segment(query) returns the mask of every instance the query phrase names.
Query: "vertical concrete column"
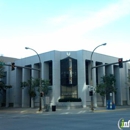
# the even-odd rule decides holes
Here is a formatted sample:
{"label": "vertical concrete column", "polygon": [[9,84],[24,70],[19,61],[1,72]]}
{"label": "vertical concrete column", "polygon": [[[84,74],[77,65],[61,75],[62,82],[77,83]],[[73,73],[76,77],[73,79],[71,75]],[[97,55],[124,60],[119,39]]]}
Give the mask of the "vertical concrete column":
{"label": "vertical concrete column", "polygon": [[[102,75],[103,73],[102,77],[105,76],[105,67],[102,68],[103,72]],[[106,106],[106,95],[104,101],[104,106]]]}
{"label": "vertical concrete column", "polygon": [[[13,96],[14,102],[14,107],[19,107],[17,104],[17,97],[16,84],[17,84],[16,81],[17,81],[16,78],[17,77],[16,74],[17,76],[16,68],[13,72],[12,70],[13,76],[13,83],[16,85],[12,86],[15,88],[13,88],[14,98]],[[14,81],[15,79],[15,83]]]}
{"label": "vertical concrete column", "polygon": [[[126,93],[127,105],[130,105],[130,99],[129,96],[130,98],[130,93],[129,86],[126,85]],[[128,80],[128,76],[129,72],[128,67],[128,63],[126,63],[124,64],[125,70],[125,75],[126,73],[125,81],[127,84]]]}
{"label": "vertical concrete column", "polygon": [[[102,83],[102,79],[101,78],[105,75],[105,67],[100,67],[98,68],[98,84]],[[99,99],[101,99],[101,96],[100,95],[98,96],[98,94],[97,94],[97,103]],[[106,95],[104,100],[104,106],[106,106]],[[101,102],[102,102],[102,99]],[[99,98],[98,97],[99,97]]]}
{"label": "vertical concrete column", "polygon": [[[42,65],[42,79],[45,80],[49,80],[49,62],[43,62]],[[45,94],[43,98],[43,103],[42,107],[44,108],[45,102],[46,104],[45,98],[46,100]],[[52,66],[52,68],[53,68],[53,67]],[[50,100],[50,99],[49,98],[49,100]]]}
{"label": "vertical concrete column", "polygon": [[[110,68],[109,69],[108,74],[113,74],[114,76],[114,66],[112,65],[108,67]],[[115,93],[113,91],[112,96],[112,100],[115,104]]]}
{"label": "vertical concrete column", "polygon": [[41,65],[41,76],[43,81],[45,78],[44,64],[46,63],[42,62]]}
{"label": "vertical concrete column", "polygon": [[[128,70],[129,72],[128,67],[128,63],[124,63],[124,66],[123,64],[125,71],[124,69],[125,73],[125,83],[129,82],[128,81]],[[129,91],[129,87],[126,83],[126,93],[127,105],[130,105],[130,101],[129,97],[130,95]]]}
{"label": "vertical concrete column", "polygon": [[109,65],[111,66],[106,66],[106,73],[107,75],[114,74],[113,69],[113,65]]}
{"label": "vertical concrete column", "polygon": [[[39,98],[40,94],[39,96],[38,92],[36,92],[37,96],[34,98],[36,98],[35,100],[32,96],[31,99],[31,108],[34,108],[35,107],[35,103],[37,99],[37,104],[38,102],[37,107],[39,106]],[[34,70],[30,70],[32,71],[31,76],[31,78],[35,78],[34,79],[38,78],[38,71]],[[32,68],[36,68],[38,67],[34,64],[32,64]]]}
{"label": "vertical concrete column", "polygon": [[115,93],[113,91],[112,98],[112,99],[115,104]]}
{"label": "vertical concrete column", "polygon": [[21,107],[22,105],[22,92],[21,88],[22,76],[22,69],[20,68],[16,68],[15,71],[16,78],[15,79],[16,88],[15,89],[15,96],[14,101],[15,99],[15,105],[14,103],[15,107]]}
{"label": "vertical concrete column", "polygon": [[[24,95],[25,95],[24,90],[26,88],[22,87],[22,107],[25,107],[24,98],[25,98]],[[26,81],[25,74],[25,69],[23,67],[22,72],[22,82],[25,82]]]}
{"label": "vertical concrete column", "polygon": [[85,76],[85,61],[83,53],[79,53],[77,58],[78,62],[77,60],[78,72],[78,97],[82,99],[82,106],[85,108],[87,105],[87,94],[86,96],[87,92],[87,88]]}
{"label": "vertical concrete column", "polygon": [[[6,74],[7,79],[7,83],[5,84],[10,85],[10,67],[8,66],[6,66],[6,67],[7,76]],[[6,107],[10,106],[9,105],[9,100],[10,88],[9,88],[7,89],[6,90]],[[0,104],[1,106],[1,102]]]}
{"label": "vertical concrete column", "polygon": [[[22,88],[22,107],[29,107],[30,102],[29,89],[30,89],[29,86],[25,86],[27,87]],[[30,71],[32,70],[24,69],[23,67],[22,72],[22,82],[26,82],[31,78],[30,75]]]}
{"label": "vertical concrete column", "polygon": [[54,63],[52,63],[53,65],[52,69],[53,68],[52,72],[53,74],[53,82],[52,85],[53,83],[52,88],[52,98],[51,105],[56,105],[57,101],[58,103],[58,99],[60,96],[60,61],[56,59],[56,56],[55,58],[52,62]]}
{"label": "vertical concrete column", "polygon": [[[44,62],[41,62],[41,80],[44,80],[45,78],[44,66]],[[44,107],[45,99],[44,95],[41,99],[41,105],[43,109]]]}
{"label": "vertical concrete column", "polygon": [[[92,69],[92,78],[93,86],[96,87],[97,86],[96,81],[96,69],[94,69],[96,68]],[[96,92],[93,96],[93,106],[96,107],[97,107],[97,96]],[[96,62],[94,60],[93,62],[93,66],[96,66]]]}
{"label": "vertical concrete column", "polygon": [[101,67],[97,68],[98,70],[98,83],[100,84],[102,80],[101,77],[103,77],[105,74],[105,67]]}
{"label": "vertical concrete column", "polygon": [[[40,72],[36,70],[32,70],[32,76],[31,74],[32,78],[38,78],[39,73]],[[39,65],[33,64],[32,63],[32,68],[39,69],[38,66]]]}
{"label": "vertical concrete column", "polygon": [[[106,74],[108,75],[113,74],[114,76],[114,66],[112,65],[108,66],[106,66]],[[115,102],[115,93],[113,92],[111,97],[110,95],[110,100],[113,102]]]}
{"label": "vertical concrete column", "polygon": [[8,97],[9,95],[8,100],[9,98],[8,102],[11,103],[12,103],[13,107],[15,107],[15,102],[16,94],[15,96],[16,92],[16,70],[13,71],[9,70],[9,81],[8,79],[9,84],[13,87],[9,89]]}
{"label": "vertical concrete column", "polygon": [[114,72],[116,80],[116,85],[115,85],[117,88],[116,98],[115,96],[116,100],[116,104],[118,105],[122,105],[122,93],[121,82],[120,84],[121,80],[121,74],[120,76],[121,72],[119,71],[121,71],[119,67],[118,66],[114,68]]}
{"label": "vertical concrete column", "polygon": [[123,105],[122,99],[123,101],[123,97],[122,93],[123,95],[122,91],[123,87],[122,89],[122,84],[121,77],[122,79],[121,70],[122,69],[118,68],[119,75],[119,79],[115,82],[119,82],[119,86],[120,96],[120,101],[119,99],[120,105]]}
{"label": "vertical concrete column", "polygon": [[[90,106],[91,105],[91,96],[89,95],[89,91],[90,91],[90,82],[91,82],[91,62],[88,63],[88,79],[89,79],[88,85],[86,85],[86,103],[87,103],[87,106]],[[84,80],[85,84],[86,84],[86,79],[85,79],[85,81]],[[85,76],[87,76],[86,74]],[[85,66],[86,67],[86,66]],[[86,77],[85,78],[86,78]]]}
{"label": "vertical concrete column", "polygon": [[14,107],[21,107],[21,103],[22,99],[21,97],[22,95],[21,90],[20,86],[21,87],[22,76],[22,72],[21,69],[17,68],[14,68],[16,69],[12,72],[13,76],[12,81],[13,79],[13,83],[12,86],[13,84],[14,98]]}
{"label": "vertical concrete column", "polygon": [[86,93],[88,86],[87,87],[86,83],[83,84],[82,92],[83,96],[82,97],[82,104],[83,108],[86,108],[87,106],[86,97],[87,97]]}

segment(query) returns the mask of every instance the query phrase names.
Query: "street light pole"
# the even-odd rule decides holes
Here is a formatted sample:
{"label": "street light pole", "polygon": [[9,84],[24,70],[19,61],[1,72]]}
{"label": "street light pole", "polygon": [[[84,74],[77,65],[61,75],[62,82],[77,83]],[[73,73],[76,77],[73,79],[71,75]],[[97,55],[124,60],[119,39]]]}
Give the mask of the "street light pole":
{"label": "street light pole", "polygon": [[[91,73],[90,77],[91,75],[90,85],[93,86],[92,72],[93,67],[92,69],[93,66],[92,63],[93,65],[92,57],[94,52],[98,47],[106,45],[108,43],[104,43],[100,45],[99,45],[96,47],[94,49],[91,54],[90,61],[90,68],[91,70],[90,75]],[[92,93],[91,100],[91,110],[94,111],[93,104],[93,95]]]}
{"label": "street light pole", "polygon": [[40,95],[39,102],[39,111],[43,110],[42,109],[42,102],[41,104],[42,100],[41,97],[42,99],[41,94],[41,87],[42,83],[40,82],[42,82],[41,78],[42,80],[41,71],[41,60],[39,55],[34,49],[27,47],[25,47],[25,49],[29,49],[35,52],[37,55],[39,59],[40,66],[39,71],[40,76],[39,85],[39,97]]}

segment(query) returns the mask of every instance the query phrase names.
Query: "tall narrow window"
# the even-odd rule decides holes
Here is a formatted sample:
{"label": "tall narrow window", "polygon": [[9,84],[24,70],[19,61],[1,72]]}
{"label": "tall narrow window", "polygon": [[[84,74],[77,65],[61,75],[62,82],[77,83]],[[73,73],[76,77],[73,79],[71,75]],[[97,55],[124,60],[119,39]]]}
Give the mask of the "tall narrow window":
{"label": "tall narrow window", "polygon": [[89,83],[89,77],[88,70],[88,66],[89,62],[87,60],[85,63],[86,75],[86,85],[90,84]]}
{"label": "tall narrow window", "polygon": [[61,59],[60,65],[61,75],[60,73],[61,77],[61,96],[62,98],[69,97],[75,97],[75,99],[78,95],[77,88],[77,60],[74,59],[70,57],[68,57],[66,58],[62,60]]}
{"label": "tall narrow window", "polygon": [[52,85],[53,76],[52,73],[52,61],[50,61],[49,64],[49,77],[50,85]]}

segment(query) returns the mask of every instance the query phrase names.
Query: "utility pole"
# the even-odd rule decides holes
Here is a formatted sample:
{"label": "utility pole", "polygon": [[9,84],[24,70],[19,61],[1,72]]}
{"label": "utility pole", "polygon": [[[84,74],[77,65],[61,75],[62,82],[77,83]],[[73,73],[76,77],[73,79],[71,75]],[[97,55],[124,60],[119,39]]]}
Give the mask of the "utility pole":
{"label": "utility pole", "polygon": [[[90,75],[91,73],[90,77],[91,75],[90,86],[94,87],[93,86],[93,81],[92,76],[93,78],[92,74],[93,64],[92,57],[94,52],[97,48],[101,46],[105,46],[106,44],[107,43],[102,43],[104,44],[99,45],[96,47],[94,49],[91,54],[90,61],[90,67],[91,71]],[[93,91],[92,89],[90,93],[91,99],[91,110],[94,111],[93,102]]]}

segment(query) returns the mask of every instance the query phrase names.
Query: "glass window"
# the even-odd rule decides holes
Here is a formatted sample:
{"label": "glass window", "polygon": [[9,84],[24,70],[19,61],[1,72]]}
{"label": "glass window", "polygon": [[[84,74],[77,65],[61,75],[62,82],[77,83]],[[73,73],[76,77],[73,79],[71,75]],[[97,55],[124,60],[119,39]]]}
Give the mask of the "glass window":
{"label": "glass window", "polygon": [[52,73],[52,62],[53,61],[49,62],[49,77],[50,85],[52,85],[53,76]]}
{"label": "glass window", "polygon": [[88,63],[87,60],[85,64],[86,74],[86,85],[90,84],[89,83],[89,79],[88,72]]}
{"label": "glass window", "polygon": [[61,60],[60,64],[60,68],[61,72],[60,71],[61,75],[60,73],[61,79],[61,96],[62,98],[69,97],[77,97],[77,92],[78,94],[77,89],[77,60],[76,60],[72,58],[68,57],[69,58],[64,58],[66,59]]}

